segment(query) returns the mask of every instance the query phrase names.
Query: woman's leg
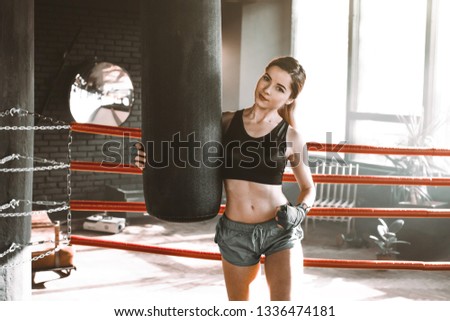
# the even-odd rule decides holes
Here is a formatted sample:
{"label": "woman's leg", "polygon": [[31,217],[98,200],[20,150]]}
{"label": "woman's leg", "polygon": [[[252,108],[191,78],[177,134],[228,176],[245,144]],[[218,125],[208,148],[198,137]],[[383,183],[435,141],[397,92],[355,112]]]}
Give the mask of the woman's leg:
{"label": "woman's leg", "polygon": [[229,301],[244,301],[249,300],[250,284],[254,281],[258,274],[260,267],[260,263],[250,266],[240,266],[234,265],[223,259],[222,262],[224,277],[228,295]]}
{"label": "woman's leg", "polygon": [[265,272],[267,281],[270,291],[270,299],[273,301],[283,301],[296,300],[298,297],[300,289],[301,276],[303,273],[303,257],[302,248],[300,243],[292,248],[273,253],[265,258]]}

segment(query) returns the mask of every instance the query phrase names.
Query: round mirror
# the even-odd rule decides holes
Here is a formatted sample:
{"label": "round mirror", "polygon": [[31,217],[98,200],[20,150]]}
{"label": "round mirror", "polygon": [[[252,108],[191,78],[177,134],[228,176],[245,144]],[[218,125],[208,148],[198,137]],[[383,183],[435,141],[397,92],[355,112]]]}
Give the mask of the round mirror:
{"label": "round mirror", "polygon": [[134,88],[128,73],[119,66],[106,62],[100,62],[92,65],[83,72],[77,73],[72,83],[70,93],[69,102],[71,114],[76,122],[97,124],[113,126],[119,126],[127,119],[131,112],[132,105],[134,100]]}

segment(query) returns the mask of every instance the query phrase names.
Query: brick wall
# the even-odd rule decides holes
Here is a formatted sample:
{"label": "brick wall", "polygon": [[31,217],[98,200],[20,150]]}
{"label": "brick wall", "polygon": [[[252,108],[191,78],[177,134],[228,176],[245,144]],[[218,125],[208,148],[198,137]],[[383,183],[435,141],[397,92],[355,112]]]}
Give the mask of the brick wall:
{"label": "brick wall", "polygon": [[[139,1],[107,1],[101,0],[91,1],[81,0],[77,1],[63,0],[36,0],[35,5],[35,111],[48,117],[67,122],[73,121],[68,102],[68,94],[73,74],[82,64],[95,58],[99,61],[106,61],[119,65],[129,73],[135,91],[133,108],[130,116],[122,126],[129,127],[141,127],[140,113],[141,106],[140,41]],[[77,172],[73,172],[71,177],[72,185],[72,199],[107,199],[104,190],[107,185],[119,187],[126,186],[136,188],[142,188],[141,176]],[[34,200],[41,200],[45,199],[57,201],[67,199],[67,170],[54,170],[56,171],[35,172],[33,196]],[[35,156],[64,162],[68,162],[68,130],[35,132]],[[121,139],[107,136],[73,133],[73,142],[71,148],[72,160],[99,161],[105,160],[102,151],[103,145],[108,141]],[[48,124],[37,120],[36,125]]]}

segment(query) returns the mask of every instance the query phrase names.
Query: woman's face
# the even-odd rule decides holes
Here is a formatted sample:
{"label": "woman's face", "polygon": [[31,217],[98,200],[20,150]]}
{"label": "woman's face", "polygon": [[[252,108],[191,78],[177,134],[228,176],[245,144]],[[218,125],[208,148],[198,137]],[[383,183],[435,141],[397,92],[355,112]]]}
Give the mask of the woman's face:
{"label": "woman's face", "polygon": [[293,99],[290,98],[292,93],[291,86],[292,79],[290,75],[285,71],[277,66],[270,66],[262,76],[257,83],[255,91],[255,103],[260,107],[277,109],[287,104],[292,103]]}

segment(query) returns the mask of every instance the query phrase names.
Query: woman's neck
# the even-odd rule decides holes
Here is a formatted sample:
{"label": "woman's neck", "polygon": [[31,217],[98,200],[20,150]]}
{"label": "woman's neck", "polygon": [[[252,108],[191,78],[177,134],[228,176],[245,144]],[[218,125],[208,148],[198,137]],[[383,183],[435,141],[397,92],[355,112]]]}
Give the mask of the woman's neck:
{"label": "woman's neck", "polygon": [[256,123],[276,123],[280,122],[282,118],[281,117],[276,109],[265,109],[260,107],[255,104],[253,106],[247,109],[248,111],[247,115],[248,119],[253,121]]}

